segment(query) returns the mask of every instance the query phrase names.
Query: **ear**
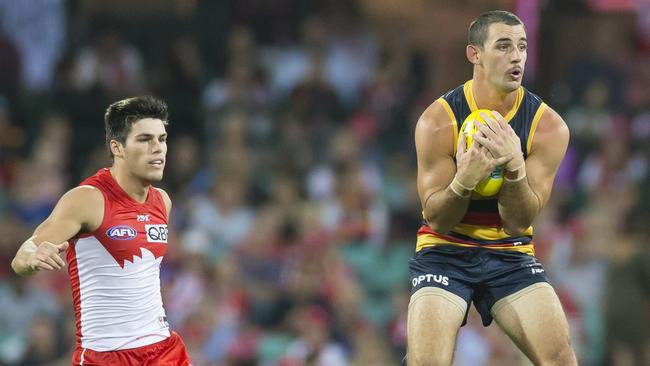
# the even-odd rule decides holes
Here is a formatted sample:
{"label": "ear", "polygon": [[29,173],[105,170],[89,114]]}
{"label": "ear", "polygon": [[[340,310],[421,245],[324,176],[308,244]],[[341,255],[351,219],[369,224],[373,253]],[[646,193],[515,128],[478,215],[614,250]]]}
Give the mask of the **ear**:
{"label": "ear", "polygon": [[480,63],[480,48],[474,45],[467,45],[466,50],[466,56],[469,62],[475,65],[481,64]]}
{"label": "ear", "polygon": [[123,157],[123,145],[118,141],[114,139],[111,139],[109,143],[111,153],[112,153],[114,157]]}

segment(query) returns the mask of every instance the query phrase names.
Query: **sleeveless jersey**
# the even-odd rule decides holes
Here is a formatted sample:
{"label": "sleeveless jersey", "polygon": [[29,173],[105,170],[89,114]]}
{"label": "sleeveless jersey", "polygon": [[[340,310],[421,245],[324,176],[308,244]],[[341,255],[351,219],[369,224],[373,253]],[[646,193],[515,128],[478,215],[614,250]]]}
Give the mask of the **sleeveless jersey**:
{"label": "sleeveless jersey", "polygon": [[69,241],[70,245],[67,252],[68,270],[70,274],[76,321],[76,336],[78,346],[96,351],[111,351],[145,346],[168,338],[170,333],[162,303],[159,274],[161,261],[167,250],[167,212],[161,193],[153,187],[149,187],[147,199],[144,203],[137,203],[116,183],[108,168],[103,168],[80,184],[92,186],[100,190],[104,198],[104,215],[100,227],[92,233],[79,235]]}
{"label": "sleeveless jersey", "polygon": [[[514,250],[534,256],[533,235],[533,230],[530,226],[522,236],[512,237],[504,231],[498,211],[498,199],[494,197],[485,198],[473,193],[466,215],[446,235],[433,231],[426,223],[418,230],[416,251],[432,246],[444,244]],[[543,112],[546,108],[546,104],[537,96],[521,86],[517,92],[517,97],[514,106],[504,117],[520,138],[522,151],[525,159],[530,150],[535,130]],[[472,79],[447,93],[435,101],[443,106],[454,125],[454,141],[457,141],[459,130],[466,117],[472,112],[478,109],[472,91]]]}

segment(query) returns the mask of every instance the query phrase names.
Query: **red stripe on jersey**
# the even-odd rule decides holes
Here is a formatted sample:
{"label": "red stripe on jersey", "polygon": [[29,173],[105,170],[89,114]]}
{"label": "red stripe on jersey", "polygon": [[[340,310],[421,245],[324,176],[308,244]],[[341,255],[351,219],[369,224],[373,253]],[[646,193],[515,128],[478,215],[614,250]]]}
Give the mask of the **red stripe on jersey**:
{"label": "red stripe on jersey", "polygon": [[432,230],[428,227],[424,225],[423,225],[418,232],[418,235],[423,234],[427,234],[432,235],[439,238],[447,241],[451,243],[465,244],[478,245],[475,243],[469,242],[450,236],[438,233]]}
{"label": "red stripe on jersey", "polygon": [[419,235],[428,234],[449,241],[450,243],[469,244],[476,245],[475,243],[467,242],[457,238],[438,233],[434,231],[429,227],[426,225],[422,225],[417,234],[419,237]]}
{"label": "red stripe on jersey", "polygon": [[435,233],[430,227],[426,225],[422,225],[419,230],[418,229],[417,235],[426,234],[435,234]]}
{"label": "red stripe on jersey", "polygon": [[76,241],[71,240],[68,241],[69,245],[66,253],[66,257],[68,265],[68,268],[71,285],[76,324],[76,342],[78,347],[80,347],[81,333],[81,308],[80,285],[77,263],[75,248]]}
{"label": "red stripe on jersey", "polygon": [[[510,242],[495,242],[483,243],[464,240],[460,238],[453,236],[442,234],[434,231],[426,225],[422,225],[420,229],[418,230],[417,235],[424,235],[428,234],[444,240],[452,244],[462,244],[474,246],[501,247],[511,247],[516,245]],[[531,242],[527,244],[532,244],[532,240]]]}

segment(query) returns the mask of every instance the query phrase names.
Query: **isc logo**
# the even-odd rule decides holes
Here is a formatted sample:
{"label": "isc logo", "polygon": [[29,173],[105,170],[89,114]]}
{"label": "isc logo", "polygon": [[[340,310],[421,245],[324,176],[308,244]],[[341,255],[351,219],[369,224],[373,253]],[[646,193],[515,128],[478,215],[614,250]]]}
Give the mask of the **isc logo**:
{"label": "isc logo", "polygon": [[106,235],[112,239],[117,240],[127,240],[134,239],[137,235],[137,231],[133,228],[129,226],[125,225],[120,225],[111,227],[107,230]]}

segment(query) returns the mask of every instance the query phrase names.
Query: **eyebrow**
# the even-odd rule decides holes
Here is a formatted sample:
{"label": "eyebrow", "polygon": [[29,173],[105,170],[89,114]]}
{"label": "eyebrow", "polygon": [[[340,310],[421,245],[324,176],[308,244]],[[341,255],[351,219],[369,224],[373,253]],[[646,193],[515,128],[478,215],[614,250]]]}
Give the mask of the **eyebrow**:
{"label": "eyebrow", "polygon": [[[141,133],[135,136],[136,138],[145,137],[152,137],[156,136],[153,134],[145,133]],[[159,135],[159,137],[167,137],[168,134],[166,133],[162,133],[164,134]]]}
{"label": "eyebrow", "polygon": [[[511,40],[512,39],[505,37],[503,37],[496,40],[495,43],[503,42],[507,42]],[[522,37],[517,41],[523,41],[527,42],[527,38],[526,37]]]}

